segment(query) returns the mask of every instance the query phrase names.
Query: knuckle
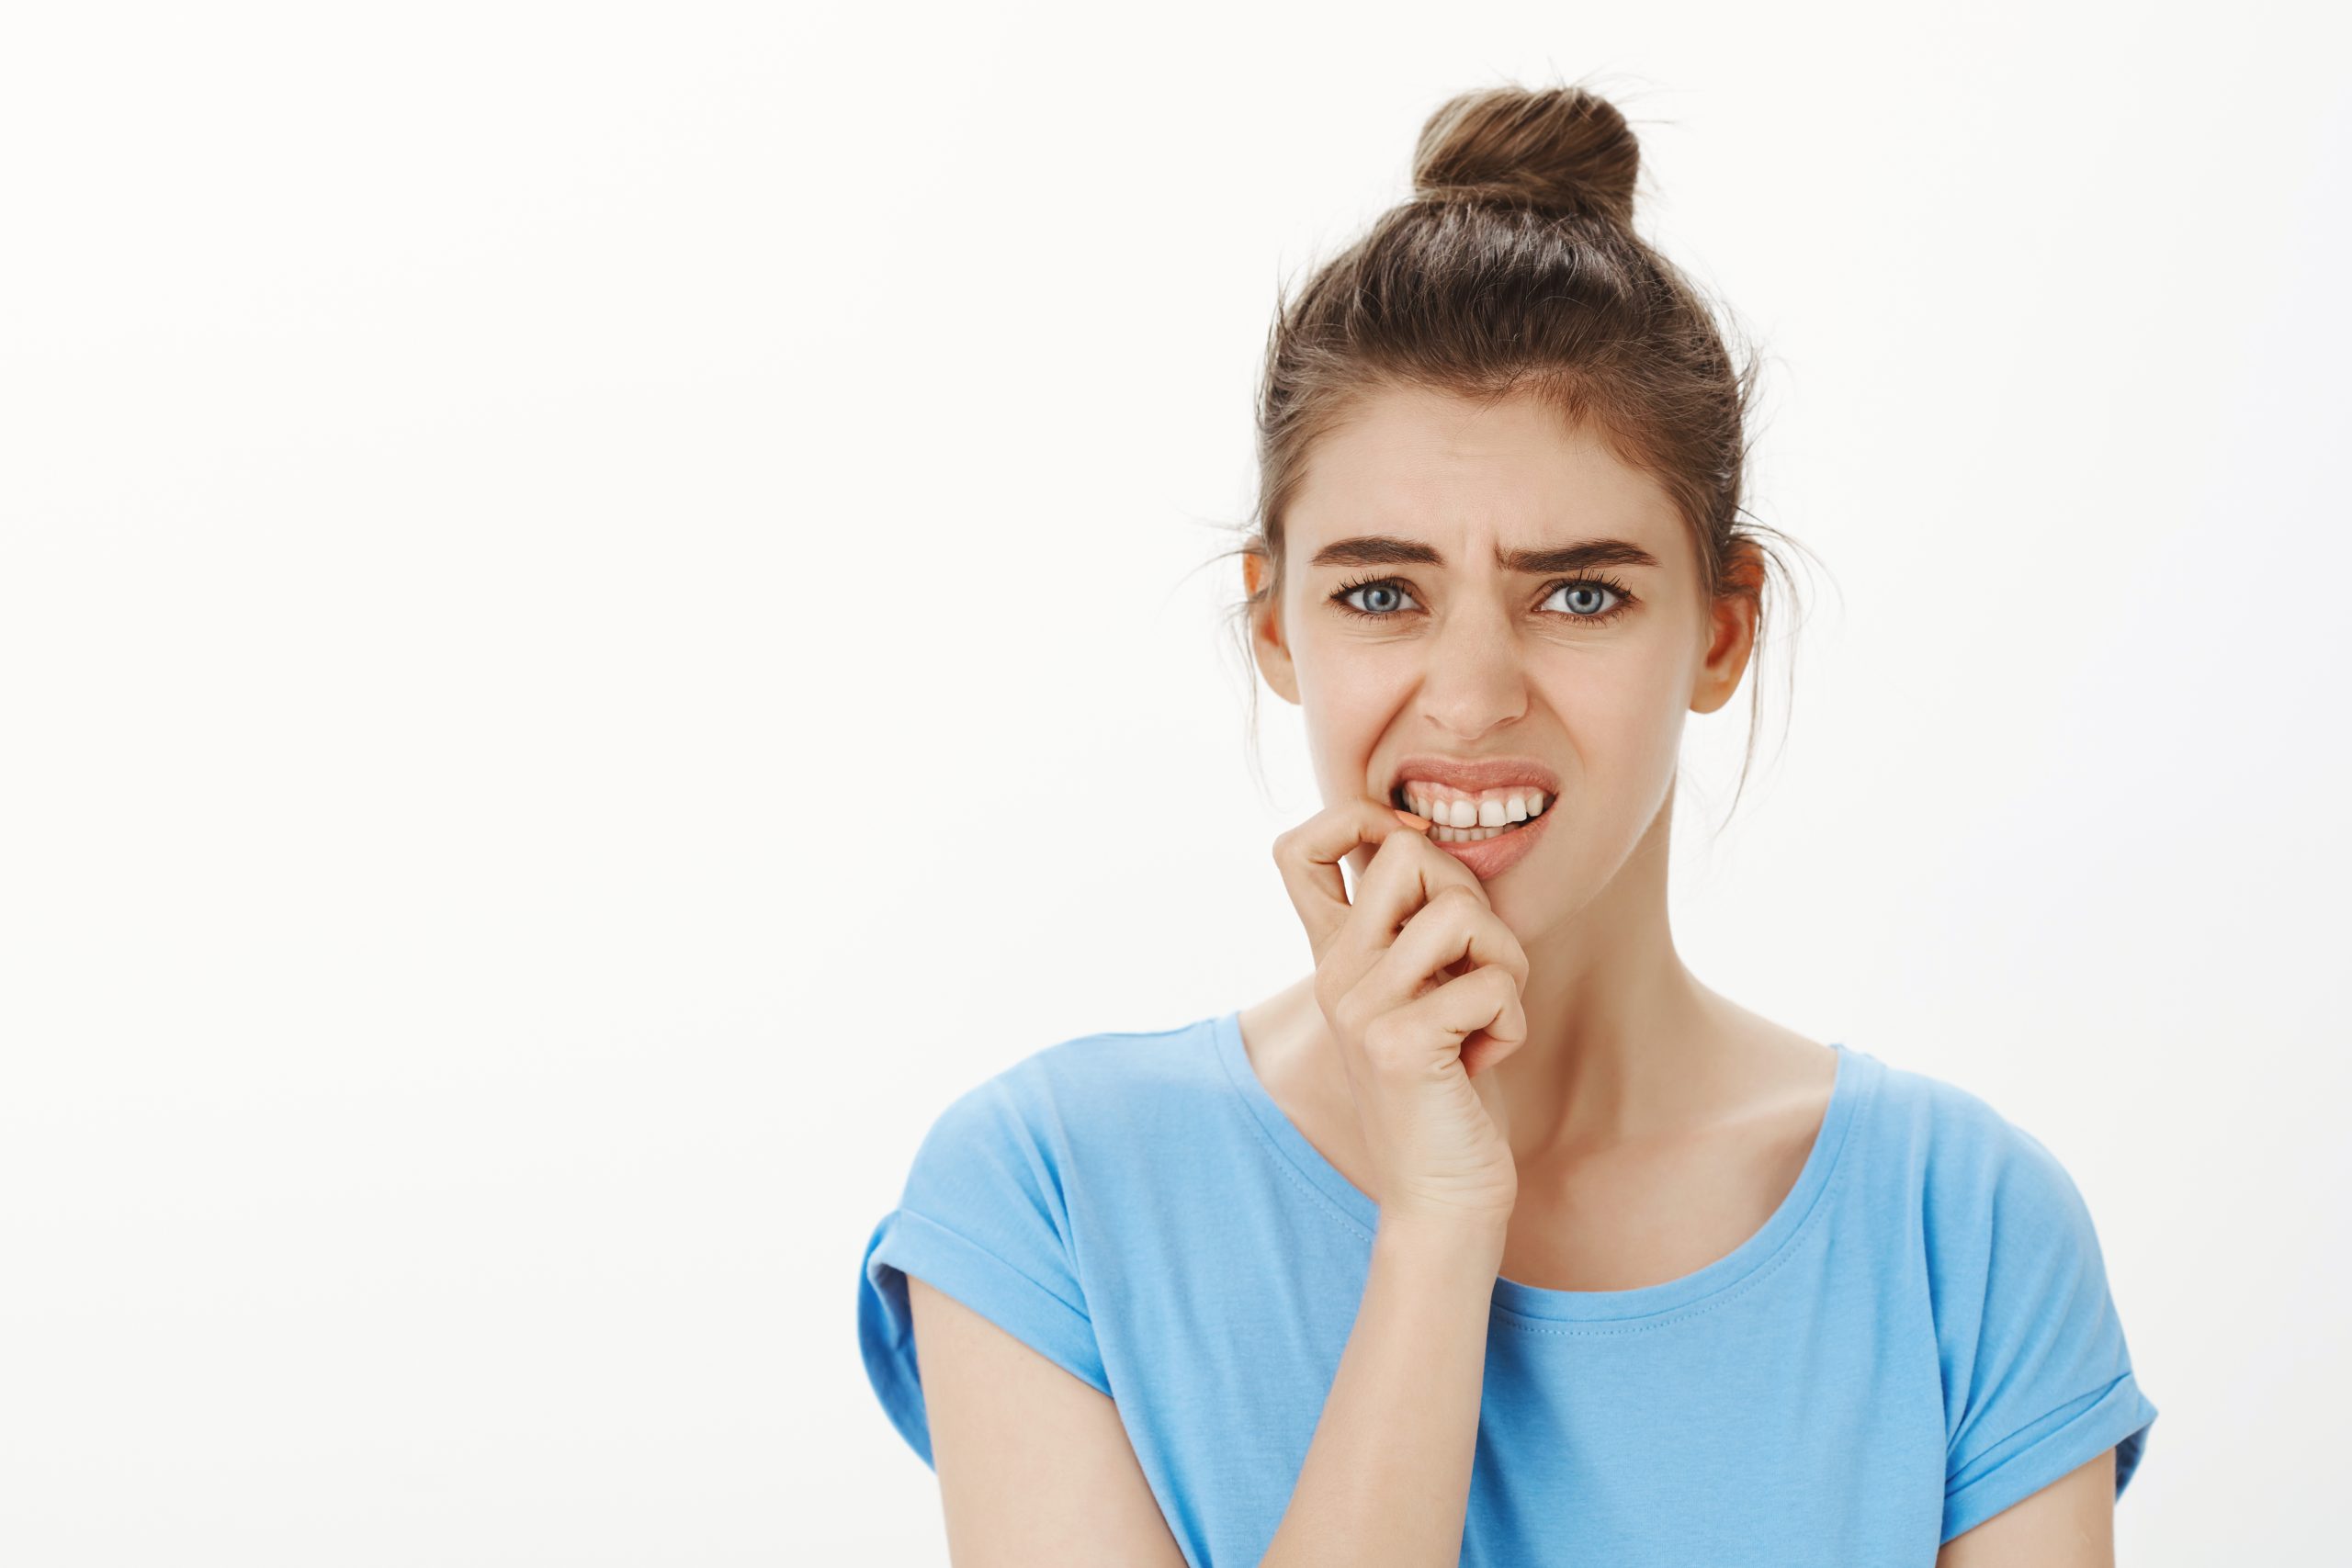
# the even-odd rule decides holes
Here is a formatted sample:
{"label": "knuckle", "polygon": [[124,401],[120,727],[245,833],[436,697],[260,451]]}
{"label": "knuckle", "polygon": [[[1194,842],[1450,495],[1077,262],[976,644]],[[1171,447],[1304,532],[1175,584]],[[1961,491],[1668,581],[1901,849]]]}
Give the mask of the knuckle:
{"label": "knuckle", "polygon": [[1452,884],[1441,890],[1431,902],[1442,906],[1445,917],[1453,923],[1474,919],[1487,907],[1481,894],[1459,883]]}
{"label": "knuckle", "polygon": [[1394,1066],[1401,1046],[1401,1032],[1396,1013],[1387,1011],[1366,1021],[1359,1036],[1364,1055],[1377,1066],[1386,1070]]}

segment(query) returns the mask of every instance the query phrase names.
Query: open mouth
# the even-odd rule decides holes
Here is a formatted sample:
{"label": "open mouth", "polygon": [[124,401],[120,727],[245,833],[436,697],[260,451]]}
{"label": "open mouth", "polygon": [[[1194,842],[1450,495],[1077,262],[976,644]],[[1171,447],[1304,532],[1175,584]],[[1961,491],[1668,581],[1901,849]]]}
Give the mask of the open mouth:
{"label": "open mouth", "polygon": [[[1546,797],[1537,811],[1520,819],[1507,821],[1498,826],[1476,826],[1458,828],[1448,823],[1433,820],[1429,835],[1433,841],[1453,843],[1471,843],[1507,835],[1540,819],[1554,803]],[[1409,813],[1415,811],[1402,784],[1391,790],[1391,804],[1396,808]]]}

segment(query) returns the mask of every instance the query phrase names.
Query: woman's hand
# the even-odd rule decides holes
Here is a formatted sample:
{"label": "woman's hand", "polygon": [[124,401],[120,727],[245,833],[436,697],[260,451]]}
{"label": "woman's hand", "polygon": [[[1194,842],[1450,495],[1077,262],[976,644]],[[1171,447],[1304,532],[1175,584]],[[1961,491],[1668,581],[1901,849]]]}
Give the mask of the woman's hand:
{"label": "woman's hand", "polygon": [[[1424,837],[1430,821],[1365,797],[1329,807],[1276,839],[1272,852],[1315,953],[1317,1000],[1340,1051],[1375,1175],[1384,1227],[1401,1218],[1502,1224],[1516,1204],[1517,1173],[1508,1139],[1507,1106],[1491,1067],[1525,1043],[1527,1025],[1521,999],[1530,965],[1521,942],[1495,913],[1476,875]],[[1377,845],[1350,905],[1340,863],[1363,842]]]}

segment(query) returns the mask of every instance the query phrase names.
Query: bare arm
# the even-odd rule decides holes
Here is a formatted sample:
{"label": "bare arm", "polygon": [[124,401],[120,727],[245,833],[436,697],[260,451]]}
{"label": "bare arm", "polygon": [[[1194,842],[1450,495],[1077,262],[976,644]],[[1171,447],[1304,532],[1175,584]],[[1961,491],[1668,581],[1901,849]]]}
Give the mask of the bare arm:
{"label": "bare arm", "polygon": [[1507,1237],[1501,1224],[1412,1222],[1380,1225],[1363,1299],[1293,1495],[1261,1568],[1453,1568],[1460,1560],[1478,1422],[1492,1295]]}
{"label": "bare arm", "polygon": [[2115,1497],[2115,1450],[2110,1448],[2077,1469],[1945,1543],[1936,1561],[1937,1568],[2006,1568],[2008,1564],[2031,1563],[2037,1568],[2114,1568],[2113,1521]]}
{"label": "bare arm", "polygon": [[957,1568],[1049,1568],[1053,1565],[1115,1562],[1125,1568],[1184,1568],[1184,1561],[1144,1476],[1113,1401],[965,1304],[910,1274],[907,1284],[934,1465],[942,1495],[950,1562]]}

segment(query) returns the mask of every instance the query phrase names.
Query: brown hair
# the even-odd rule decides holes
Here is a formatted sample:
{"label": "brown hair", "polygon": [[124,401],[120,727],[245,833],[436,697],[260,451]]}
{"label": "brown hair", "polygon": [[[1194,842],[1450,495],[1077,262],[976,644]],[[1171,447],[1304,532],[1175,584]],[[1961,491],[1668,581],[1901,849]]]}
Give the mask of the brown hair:
{"label": "brown hair", "polygon": [[[1521,392],[1549,401],[1572,426],[1591,428],[1618,457],[1660,482],[1690,527],[1706,591],[1755,596],[1761,651],[1766,568],[1789,575],[1761,536],[1778,533],[1745,515],[1741,501],[1756,362],[1736,370],[1699,288],[1631,230],[1640,149],[1619,108],[1580,85],[1541,89],[1504,86],[1465,92],[1442,104],[1423,125],[1413,159],[1413,195],[1378,218],[1361,240],[1317,270],[1297,296],[1279,305],[1269,336],[1256,412],[1261,495],[1240,546],[1219,556],[1260,555],[1268,565],[1261,590],[1230,610],[1250,673],[1250,737],[1255,761],[1257,685],[1248,623],[1283,591],[1283,520],[1313,444],[1366,394],[1389,387],[1420,387],[1490,402]],[[1755,755],[1755,688],[1741,784]]]}

